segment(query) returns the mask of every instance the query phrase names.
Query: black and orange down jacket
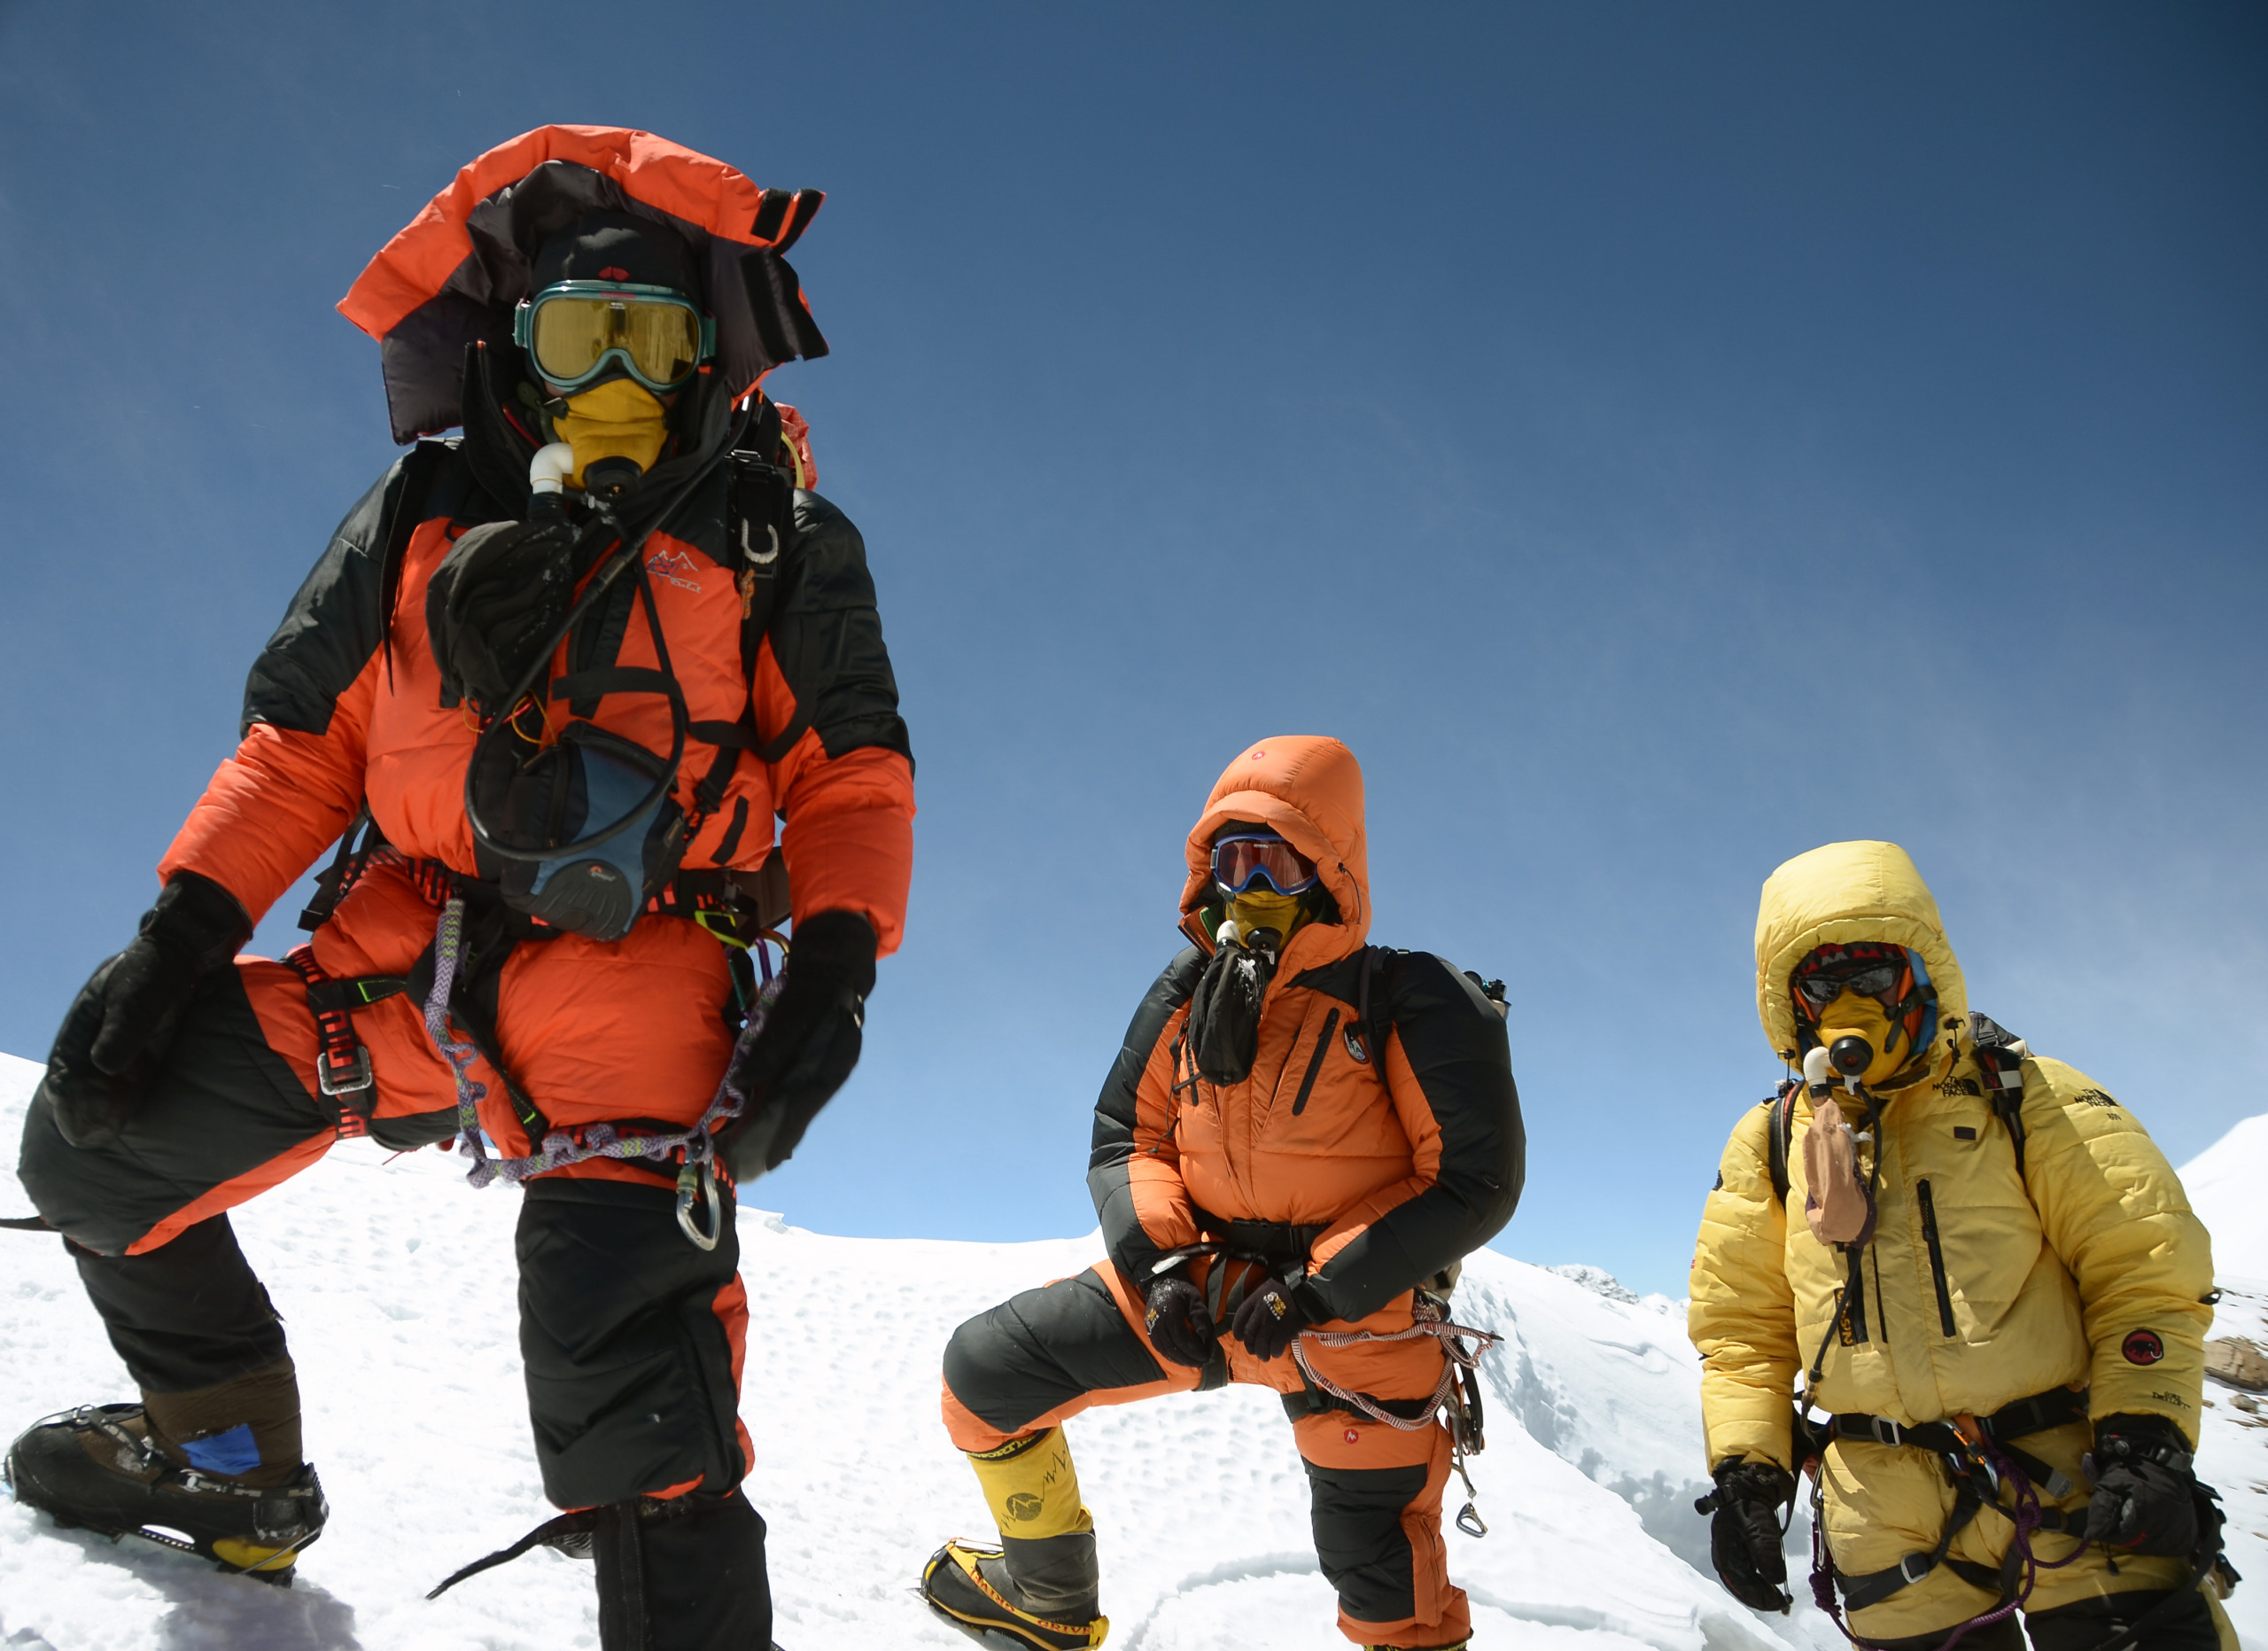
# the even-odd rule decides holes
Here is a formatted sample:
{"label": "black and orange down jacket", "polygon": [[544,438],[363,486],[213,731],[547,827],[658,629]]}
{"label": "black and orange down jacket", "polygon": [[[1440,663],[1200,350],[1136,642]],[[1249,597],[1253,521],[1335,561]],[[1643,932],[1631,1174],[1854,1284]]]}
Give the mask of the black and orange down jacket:
{"label": "black and orange down jacket", "polygon": [[[425,627],[426,585],[455,537],[475,524],[523,516],[532,438],[515,422],[509,354],[476,340],[463,353],[462,440],[423,446],[392,467],[347,514],[250,673],[237,751],[222,764],[160,863],[160,877],[190,868],[226,886],[256,918],[289,888],[366,803],[392,851],[355,884],[314,942],[316,962],[331,976],[405,974],[432,938],[434,911],[405,863],[425,860],[478,876],[462,796],[478,724],[469,706],[446,703]],[[727,553],[727,477],[722,466],[655,530],[641,552],[672,665],[695,722],[752,723],[763,752],[742,752],[713,807],[697,808],[695,789],[718,764],[718,748],[692,740],[679,775],[677,801],[697,819],[683,868],[755,870],[776,850],[785,854],[797,918],[832,909],[863,913],[887,954],[901,937],[912,864],[913,768],[861,539],[847,518],[816,493],[799,488],[768,627],[751,663],[743,661],[742,604]],[[494,1031],[506,1067],[557,1126],[628,1118],[689,1122],[712,1095],[731,1046],[722,1010],[731,988],[723,948],[695,923],[649,918],[613,944],[569,933],[517,951],[501,975]],[[760,195],[728,167],[641,134],[549,128],[527,138],[583,155],[618,203],[646,186],[640,167],[661,165],[678,209],[738,213]],[[396,996],[355,1016],[379,1075],[379,1119],[452,1108],[454,1085],[408,998]],[[559,674],[605,661],[652,669],[657,656],[633,580],[622,580],[560,648]],[[425,249],[422,266],[396,254],[439,215],[478,214],[464,179],[497,172],[493,153],[473,166],[372,264],[348,300],[381,288],[402,308],[448,260]],[[671,746],[668,703],[656,693],[620,693],[574,711],[660,753]],[[682,445],[721,444],[750,387],[711,376],[687,391],[678,415]],[[507,1107],[483,1119],[507,1153],[529,1150]],[[423,494],[414,526],[402,520],[389,570],[388,523],[406,494]],[[390,385],[404,357],[388,354]]]}
{"label": "black and orange down jacket", "polygon": [[[1309,1286],[1339,1320],[1360,1320],[1487,1242],[1511,1219],[1524,1182],[1525,1141],[1503,1020],[1468,977],[1432,954],[1398,952],[1374,970],[1373,987],[1386,992],[1393,1028],[1379,1060],[1358,1059],[1345,1036],[1358,1011],[1370,909],[1361,770],[1351,752],[1335,739],[1296,736],[1264,740],[1229,765],[1189,837],[1182,923],[1194,943],[1169,963],[1141,1002],[1097,1105],[1089,1181],[1113,1261],[1138,1288],[1162,1255],[1240,1220],[1324,1228],[1309,1248]],[[1316,863],[1337,908],[1337,922],[1309,922],[1290,938],[1262,1002],[1254,1062],[1244,1083],[1216,1086],[1200,1078],[1182,1034],[1192,991],[1213,949],[1201,914],[1213,899],[1210,839],[1231,821],[1268,825]]]}

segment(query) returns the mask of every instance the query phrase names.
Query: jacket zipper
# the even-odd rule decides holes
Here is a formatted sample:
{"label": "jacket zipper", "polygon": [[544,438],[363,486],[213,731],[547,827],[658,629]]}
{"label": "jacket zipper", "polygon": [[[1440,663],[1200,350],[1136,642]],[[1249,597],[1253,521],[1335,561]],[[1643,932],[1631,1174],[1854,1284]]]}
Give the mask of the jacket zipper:
{"label": "jacket zipper", "polygon": [[1930,1181],[1923,1180],[1917,1182],[1917,1192],[1924,1239],[1929,1252],[1942,1332],[1947,1338],[1954,1337],[1956,1331]]}
{"label": "jacket zipper", "polygon": [[1328,1013],[1292,1109],[1293,1116],[1300,1116],[1307,1104],[1342,1014],[1335,1006]]}

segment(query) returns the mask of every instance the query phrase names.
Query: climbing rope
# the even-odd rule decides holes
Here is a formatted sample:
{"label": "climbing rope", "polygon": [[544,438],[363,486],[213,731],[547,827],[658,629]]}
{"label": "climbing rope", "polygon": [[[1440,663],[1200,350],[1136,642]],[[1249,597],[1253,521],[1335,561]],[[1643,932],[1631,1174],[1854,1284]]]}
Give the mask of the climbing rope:
{"label": "climbing rope", "polygon": [[[1394,1332],[1302,1330],[1292,1348],[1297,1367],[1309,1382],[1357,1413],[1401,1431],[1416,1431],[1431,1426],[1442,1406],[1449,1404],[1455,1423],[1451,1428],[1452,1465],[1465,1490],[1467,1500],[1455,1520],[1459,1528],[1475,1538],[1487,1535],[1487,1527],[1476,1511],[1477,1494],[1464,1465],[1468,1453],[1480,1448],[1477,1431],[1470,1429],[1454,1390],[1462,1371],[1478,1371],[1480,1358],[1502,1342],[1499,1335],[1450,1321],[1444,1306],[1427,1295],[1418,1294],[1412,1304],[1413,1323],[1409,1328]],[[1364,1343],[1409,1341],[1429,1336],[1437,1340],[1445,1357],[1441,1375],[1431,1398],[1417,1417],[1395,1415],[1365,1396],[1340,1386],[1314,1368],[1305,1345],[1310,1340],[1327,1349]],[[1478,1343],[1468,1349],[1466,1336]]]}

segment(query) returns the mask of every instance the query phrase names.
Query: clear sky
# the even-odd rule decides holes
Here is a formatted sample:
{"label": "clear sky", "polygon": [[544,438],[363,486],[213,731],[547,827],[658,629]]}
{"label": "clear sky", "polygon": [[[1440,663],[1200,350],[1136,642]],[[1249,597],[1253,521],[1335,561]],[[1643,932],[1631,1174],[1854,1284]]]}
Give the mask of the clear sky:
{"label": "clear sky", "polygon": [[[830,200],[793,257],[835,354],[772,378],[812,421],[822,487],[865,530],[920,768],[917,867],[906,947],[882,968],[863,1068],[757,1203],[829,1233],[1020,1238],[1085,1230],[1088,1110],[1137,998],[1172,951],[1181,838],[1219,767],[1262,735],[1335,733],[1367,769],[1378,938],[1504,978],[1531,1144],[1528,1194],[1501,1247],[1675,1292],[1725,1131],[1778,1077],[1752,1007],[1756,890],[1785,857],[1852,836],[1902,842],[1934,884],[1977,1006],[2096,1077],[2182,1159],[2268,1102],[2268,892],[2262,714],[2268,678],[2268,15],[2249,5],[1128,6],[115,5],[0,2],[0,1047],[36,1057],[86,972],[129,936],[163,846],[234,736],[244,672],[339,515],[391,459],[375,347],[330,308],[369,255],[478,152],[550,121],[641,126]],[[292,943],[288,899],[259,944]]]}

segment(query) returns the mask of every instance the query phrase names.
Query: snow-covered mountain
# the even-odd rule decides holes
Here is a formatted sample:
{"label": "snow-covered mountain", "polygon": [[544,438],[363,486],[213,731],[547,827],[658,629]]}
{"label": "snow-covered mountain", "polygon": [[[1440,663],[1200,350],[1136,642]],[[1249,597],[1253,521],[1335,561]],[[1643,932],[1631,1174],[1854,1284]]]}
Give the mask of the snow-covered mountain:
{"label": "snow-covered mountain", "polygon": [[[183,1555],[59,1530],[27,1508],[0,1502],[0,1646],[74,1650],[442,1651],[595,1645],[588,1569],[543,1550],[426,1603],[433,1582],[547,1517],[529,1444],[517,1352],[509,1190],[469,1191],[453,1161],[431,1151],[396,1157],[357,1142],[236,1215],[239,1235],[287,1319],[306,1400],[308,1454],[322,1471],[333,1519],[290,1592],[221,1576]],[[1757,1651],[1840,1643],[1816,1612],[1768,1620],[1740,1609],[1707,1574],[1694,1360],[1679,1303],[1637,1298],[1591,1268],[1544,1269],[1488,1252],[1472,1258],[1456,1297],[1456,1317],[1506,1336],[1487,1368],[1491,1445],[1473,1466],[1487,1538],[1450,1531],[1452,1574],[1472,1595],[1478,1645]],[[741,1233],[753,1323],[742,1408],[760,1457],[748,1489],[767,1519],[780,1642],[790,1651],[967,1646],[923,1611],[910,1588],[920,1561],[947,1535],[990,1533],[972,1477],[945,1439],[936,1410],[938,1353],[956,1322],[1016,1289],[1083,1268],[1099,1252],[1095,1237],[1008,1246],[830,1238],[745,1209]],[[1235,1390],[1088,1414],[1070,1425],[1100,1536],[1113,1646],[1133,1651],[1280,1651],[1340,1644],[1309,1541],[1305,1479],[1273,1396]],[[0,1431],[70,1405],[131,1395],[56,1240],[0,1233]],[[2222,1392],[2208,1420],[2204,1462],[2244,1523],[2233,1558],[2264,1580],[2231,1601],[2249,1639],[2268,1647],[2268,1437]],[[2255,1330],[2268,1295],[2268,1256],[2249,1251],[2224,1314]],[[12,1145],[36,1068],[0,1056],[0,1141]],[[2268,1156],[2268,1126],[2247,1125],[2186,1172],[2210,1187],[2230,1153]]]}

